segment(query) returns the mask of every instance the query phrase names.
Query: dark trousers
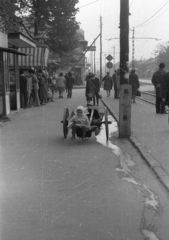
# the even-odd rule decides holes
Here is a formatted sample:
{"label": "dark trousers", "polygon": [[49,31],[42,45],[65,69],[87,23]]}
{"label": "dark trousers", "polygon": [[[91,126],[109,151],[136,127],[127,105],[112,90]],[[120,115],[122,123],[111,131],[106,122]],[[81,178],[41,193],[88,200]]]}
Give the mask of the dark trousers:
{"label": "dark trousers", "polygon": [[[76,125],[73,125],[72,128],[72,135],[75,135],[77,131],[77,127],[78,128],[80,127]],[[83,126],[79,128],[83,129],[82,130],[82,137],[85,137],[87,129],[86,126]]]}
{"label": "dark trousers", "polygon": [[162,101],[162,98],[157,98],[156,96],[156,113],[162,113],[162,115],[165,111],[165,102]]}
{"label": "dark trousers", "polygon": [[20,95],[21,108],[26,108],[27,106],[28,99],[28,95],[27,90],[21,90]]}
{"label": "dark trousers", "polygon": [[67,88],[67,93],[68,93],[67,97],[70,98],[72,97],[72,88]]}
{"label": "dark trousers", "polygon": [[93,104],[94,106],[96,102],[98,106],[99,104],[99,95],[98,91],[95,91],[93,95]]}

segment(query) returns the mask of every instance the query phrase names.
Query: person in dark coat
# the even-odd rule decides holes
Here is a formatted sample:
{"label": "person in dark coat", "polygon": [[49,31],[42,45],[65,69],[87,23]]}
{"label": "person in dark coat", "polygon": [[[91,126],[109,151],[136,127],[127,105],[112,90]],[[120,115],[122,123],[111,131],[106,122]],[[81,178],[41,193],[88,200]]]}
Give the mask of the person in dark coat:
{"label": "person in dark coat", "polygon": [[113,84],[113,82],[109,72],[107,72],[107,74],[102,80],[104,83],[103,87],[105,91],[106,89],[107,94],[107,98],[108,96],[109,98],[110,94]]}
{"label": "person in dark coat", "polygon": [[24,71],[22,70],[20,70],[20,96],[21,108],[25,108],[27,107],[28,99],[27,84],[27,79],[24,74]]}
{"label": "person in dark coat", "polygon": [[134,104],[135,102],[136,94],[138,89],[140,86],[138,75],[135,73],[135,69],[132,69],[130,74],[129,77],[129,83],[132,87],[132,98]]}
{"label": "person in dark coat", "polygon": [[97,105],[99,105],[99,101],[100,95],[99,96],[100,88],[100,83],[99,78],[95,77],[95,74],[93,74],[94,80],[93,78],[92,82],[94,85],[95,86],[93,98],[93,104],[94,106],[96,102]]}
{"label": "person in dark coat", "polygon": [[43,78],[41,73],[39,73],[38,72],[37,77],[39,81],[39,98],[41,102],[40,101],[41,105],[45,105],[47,101],[46,85],[45,79]]}
{"label": "person in dark coat", "polygon": [[159,66],[159,70],[154,73],[152,79],[152,84],[154,85],[156,93],[156,112],[157,114],[161,113],[161,114],[165,113],[165,105],[163,101],[162,100],[162,89],[164,78],[165,74],[166,76],[166,71],[164,70],[165,66],[165,64],[164,63],[160,63]]}
{"label": "person in dark coat", "polygon": [[116,75],[116,70],[115,70],[112,76],[114,87],[114,98],[117,99],[118,98],[117,95],[117,88]]}
{"label": "person in dark coat", "polygon": [[68,92],[67,98],[71,98],[72,96],[72,92],[73,86],[75,82],[75,81],[74,77],[73,77],[71,72],[69,72],[67,77],[66,78],[66,84],[67,94]]}
{"label": "person in dark coat", "polygon": [[169,107],[169,71],[164,77],[162,87],[162,99],[164,111],[163,111],[165,114],[165,105],[168,105]]}
{"label": "person in dark coat", "polygon": [[92,73],[90,73],[86,78],[86,89],[85,94],[87,102],[87,105],[91,105],[90,103],[92,100],[95,93],[95,91],[94,78]]}

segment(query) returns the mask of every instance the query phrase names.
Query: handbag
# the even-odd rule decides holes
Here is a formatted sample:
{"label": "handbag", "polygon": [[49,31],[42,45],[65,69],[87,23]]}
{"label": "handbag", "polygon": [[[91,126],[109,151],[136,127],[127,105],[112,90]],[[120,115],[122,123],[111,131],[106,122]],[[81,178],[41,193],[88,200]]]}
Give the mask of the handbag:
{"label": "handbag", "polygon": [[141,93],[140,90],[137,90],[136,96],[141,97]]}
{"label": "handbag", "polygon": [[47,94],[48,96],[48,98],[52,98],[52,93],[50,89],[49,89]]}
{"label": "handbag", "polygon": [[93,93],[91,91],[87,94],[88,96],[89,97],[93,97]]}

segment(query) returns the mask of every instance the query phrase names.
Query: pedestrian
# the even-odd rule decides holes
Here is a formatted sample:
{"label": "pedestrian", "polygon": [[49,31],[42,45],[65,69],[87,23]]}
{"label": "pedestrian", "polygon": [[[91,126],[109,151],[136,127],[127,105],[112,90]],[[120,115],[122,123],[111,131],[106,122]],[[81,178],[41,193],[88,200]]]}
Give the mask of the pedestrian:
{"label": "pedestrian", "polygon": [[113,84],[112,79],[109,72],[107,72],[107,75],[103,77],[102,81],[104,82],[103,89],[104,87],[104,91],[105,89],[107,93],[107,98],[108,96],[109,98],[110,94]]}
{"label": "pedestrian", "polygon": [[46,82],[45,84],[45,79],[43,78],[41,73],[39,73],[38,72],[37,77],[39,81],[39,95],[40,103],[41,105],[45,105],[47,101],[47,95],[45,86]]}
{"label": "pedestrian", "polygon": [[120,72],[119,68],[116,72],[116,87],[117,95],[117,99],[119,99],[120,87]]}
{"label": "pedestrian", "polygon": [[100,93],[99,95],[100,91],[100,82],[99,78],[96,77],[95,74],[93,74],[94,80],[92,80],[92,82],[94,85],[95,86],[93,98],[93,104],[94,106],[96,102],[97,106],[99,105],[99,103]]}
{"label": "pedestrian", "polygon": [[135,69],[132,69],[130,74],[129,77],[129,83],[132,87],[132,98],[134,104],[135,102],[136,94],[138,89],[140,86],[138,75],[135,73]]}
{"label": "pedestrian", "polygon": [[89,73],[86,78],[86,87],[85,94],[88,107],[90,104],[91,106],[91,102],[93,99],[93,97],[95,93],[94,77],[92,73]]}
{"label": "pedestrian", "polygon": [[27,79],[25,75],[24,76],[24,71],[22,70],[20,70],[20,96],[21,108],[27,108],[28,99],[27,84]]}
{"label": "pedestrian", "polygon": [[164,76],[162,87],[162,96],[163,106],[164,110],[163,113],[167,113],[165,111],[165,105],[168,105],[169,107],[169,73],[165,73],[167,74],[165,75]]}
{"label": "pedestrian", "polygon": [[54,73],[52,77],[51,76],[50,87],[52,93],[51,102],[54,102],[54,95],[57,90],[56,85],[57,75]]}
{"label": "pedestrian", "polygon": [[73,85],[74,85],[75,81],[74,77],[73,77],[71,72],[69,72],[67,77],[66,80],[67,95],[67,98],[71,98],[72,97],[72,93]]}
{"label": "pedestrian", "polygon": [[28,76],[27,74],[27,87],[28,97],[27,106],[30,107],[32,106],[34,98],[33,99],[32,90],[33,89],[32,82],[32,78],[30,74],[30,72]]}
{"label": "pedestrian", "polygon": [[82,132],[82,140],[86,140],[86,132],[91,129],[90,122],[88,118],[85,113],[85,110],[83,106],[78,106],[74,113],[76,114],[70,119],[68,124],[68,128],[72,128],[72,135],[71,139],[73,140],[75,139],[75,135],[77,131],[77,128],[81,128]]}
{"label": "pedestrian", "polygon": [[34,103],[33,101],[34,106],[40,106],[39,94],[38,90],[39,92],[39,81],[36,75],[35,74],[35,70],[31,69],[30,68],[29,73],[32,78],[32,87],[34,98]]}
{"label": "pedestrian", "polygon": [[154,85],[156,94],[156,106],[155,104],[156,110],[156,114],[162,113],[161,114],[165,113],[165,104],[162,100],[162,87],[164,79],[165,74],[166,76],[166,71],[164,70],[165,66],[165,64],[164,63],[160,63],[159,66],[159,70],[154,73],[152,79],[152,84]]}
{"label": "pedestrian", "polygon": [[66,80],[64,76],[63,78],[63,74],[62,71],[59,75],[59,76],[56,81],[57,90],[59,91],[59,98],[63,98],[63,93],[65,90],[66,84]]}
{"label": "pedestrian", "polygon": [[45,103],[49,102],[48,101],[48,82],[47,75],[47,71],[43,70],[42,71],[41,69],[37,72],[42,75],[40,76],[46,81],[42,81],[43,83],[43,90],[45,93],[46,98],[45,99]]}
{"label": "pedestrian", "polygon": [[[67,81],[68,73],[66,71],[66,75],[65,73],[64,77],[67,83]],[[68,93],[68,91],[67,86],[65,87],[66,93]]]}
{"label": "pedestrian", "polygon": [[114,87],[114,98],[117,99],[117,83],[116,79],[117,75],[117,71],[115,70],[112,76]]}

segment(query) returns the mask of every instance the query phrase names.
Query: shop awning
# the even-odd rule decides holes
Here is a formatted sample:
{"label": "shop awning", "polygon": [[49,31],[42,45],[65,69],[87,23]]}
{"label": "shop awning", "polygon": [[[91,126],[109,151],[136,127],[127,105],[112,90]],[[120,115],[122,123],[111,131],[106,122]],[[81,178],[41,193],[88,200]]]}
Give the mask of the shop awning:
{"label": "shop awning", "polygon": [[29,48],[36,47],[36,42],[32,39],[28,37],[22,33],[18,32],[19,33],[8,33],[8,43],[19,48]]}
{"label": "shop awning", "polygon": [[20,52],[21,52],[28,55],[26,57],[22,56],[19,56],[19,66],[24,67],[47,67],[47,63],[49,55],[49,50],[47,46],[45,45],[41,46],[38,46],[34,48],[19,48]]}
{"label": "shop awning", "polygon": [[14,49],[8,48],[0,47],[0,51],[2,51],[15,54],[20,55],[27,56],[27,54],[16,50]]}

